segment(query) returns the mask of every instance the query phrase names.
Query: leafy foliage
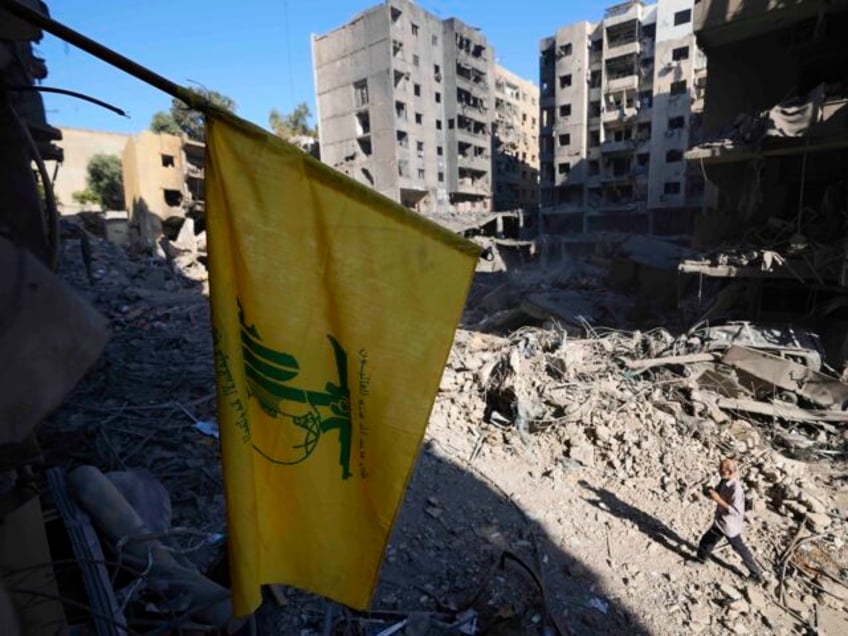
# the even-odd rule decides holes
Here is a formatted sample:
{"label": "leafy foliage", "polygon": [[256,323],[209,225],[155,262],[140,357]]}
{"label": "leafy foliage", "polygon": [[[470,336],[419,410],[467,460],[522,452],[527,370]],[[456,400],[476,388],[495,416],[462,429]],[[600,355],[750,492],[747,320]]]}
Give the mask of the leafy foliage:
{"label": "leafy foliage", "polygon": [[[200,112],[189,108],[180,100],[173,97],[169,112],[160,111],[154,114],[150,127],[152,131],[157,133],[184,134],[190,139],[198,141],[205,142],[205,126],[203,116]],[[236,104],[233,99],[216,91],[201,89],[196,91],[212,104],[230,112],[235,112]]]}
{"label": "leafy foliage", "polygon": [[73,192],[71,196],[73,201],[81,205],[96,204],[100,204],[100,198],[89,188],[85,188],[84,190]]}
{"label": "leafy foliage", "polygon": [[[81,193],[74,193],[73,198],[81,203],[90,202],[99,202],[103,209],[110,210],[124,209],[123,175],[122,162],[118,156],[99,153],[93,156],[87,165],[87,188]],[[93,195],[94,201],[90,200]]]}
{"label": "leafy foliage", "polygon": [[182,131],[176,122],[173,116],[170,112],[159,111],[154,114],[150,126],[150,130],[156,133],[164,133],[178,135],[182,133]]}
{"label": "leafy foliage", "polygon": [[311,110],[306,102],[301,102],[290,113],[282,115],[277,109],[272,109],[269,115],[269,125],[276,135],[284,139],[289,139],[296,136],[302,136],[317,137],[317,128],[313,128],[309,126],[309,121],[312,117]]}

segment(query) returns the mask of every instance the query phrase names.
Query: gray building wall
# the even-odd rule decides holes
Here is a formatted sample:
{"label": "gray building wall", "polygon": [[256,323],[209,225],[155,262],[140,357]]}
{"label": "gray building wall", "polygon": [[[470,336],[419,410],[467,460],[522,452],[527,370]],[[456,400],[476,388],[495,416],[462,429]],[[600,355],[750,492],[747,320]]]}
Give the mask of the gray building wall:
{"label": "gray building wall", "polygon": [[534,212],[538,204],[538,192],[539,144],[538,139],[539,87],[531,81],[522,78],[495,64],[495,113],[493,145],[493,204],[496,211],[524,210]]}
{"label": "gray building wall", "polygon": [[652,6],[634,0],[609,7],[598,23],[583,22],[558,29],[554,36],[541,40],[540,82],[542,93],[540,200],[540,225],[542,234],[574,234],[611,231],[682,235],[690,233],[694,213],[701,206],[703,193],[700,176],[688,170],[682,156],[700,125],[699,116],[692,117],[693,110],[703,106],[700,93],[705,66],[692,34],[692,0],[661,0]]}
{"label": "gray building wall", "polygon": [[[392,0],[366,10],[345,25],[325,35],[313,36],[312,45],[322,161],[397,201],[423,213],[491,209],[492,188],[491,123],[493,115],[493,52],[484,35],[453,18],[443,21],[408,0]],[[471,80],[456,75],[459,67]]]}

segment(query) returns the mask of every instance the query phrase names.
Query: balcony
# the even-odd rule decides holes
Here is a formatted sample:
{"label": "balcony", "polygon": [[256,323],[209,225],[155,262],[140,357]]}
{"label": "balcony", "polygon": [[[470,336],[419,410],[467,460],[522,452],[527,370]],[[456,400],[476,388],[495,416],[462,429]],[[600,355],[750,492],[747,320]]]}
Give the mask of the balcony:
{"label": "balcony", "polygon": [[609,42],[608,47],[611,54],[618,55],[638,54],[642,52],[642,47],[640,41],[636,39],[624,40],[626,41]]}
{"label": "balcony", "polygon": [[584,207],[582,203],[560,203],[557,204],[540,207],[540,213],[543,215],[570,214],[581,213],[584,211]]}
{"label": "balcony", "polygon": [[187,177],[198,179],[205,179],[205,172],[204,167],[195,165],[187,162],[186,167],[186,173]]}
{"label": "balcony", "polygon": [[490,168],[491,162],[491,158],[489,154],[477,155],[475,156],[469,153],[470,154],[457,154],[457,164],[459,168],[466,168],[474,170],[486,171]]}
{"label": "balcony", "polygon": [[639,75],[634,72],[633,74],[615,78],[608,79],[605,84],[604,88],[606,93],[609,93],[621,91],[637,91],[639,84]]}
{"label": "balcony", "polygon": [[612,140],[604,141],[601,145],[601,150],[602,154],[629,153],[633,153],[635,149],[635,143],[633,139],[623,139],[625,140],[617,141]]}
{"label": "balcony", "polygon": [[457,192],[461,194],[480,195],[484,196],[489,194],[489,182],[487,178],[482,178],[460,177],[457,181]]}
{"label": "balcony", "polygon": [[620,108],[608,110],[602,113],[602,120],[604,124],[625,123],[630,122],[634,120],[638,114],[638,109],[634,107],[623,107]]}
{"label": "balcony", "polygon": [[602,199],[595,204],[591,212],[593,214],[622,213],[626,212],[637,213],[644,213],[646,210],[646,202],[637,200],[621,201],[610,201]]}
{"label": "balcony", "polygon": [[626,171],[622,172],[605,172],[601,174],[601,182],[604,184],[629,183],[633,176],[632,171]]}

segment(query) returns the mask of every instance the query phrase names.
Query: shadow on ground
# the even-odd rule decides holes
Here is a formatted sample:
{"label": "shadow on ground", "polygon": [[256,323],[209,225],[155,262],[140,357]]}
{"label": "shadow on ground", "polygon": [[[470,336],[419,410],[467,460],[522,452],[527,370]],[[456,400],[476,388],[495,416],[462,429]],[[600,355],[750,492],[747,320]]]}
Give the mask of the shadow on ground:
{"label": "shadow on ground", "polygon": [[[214,418],[214,379],[208,303],[199,284],[182,281],[162,263],[148,257],[134,256],[106,241],[92,241],[93,280],[89,282],[74,239],[63,245],[62,277],[111,320],[113,336],[104,355],[62,407],[43,427],[41,439],[51,465],[93,464],[104,470],[147,468],[168,487],[174,502],[174,523],[212,532],[224,530],[222,485],[217,444],[197,430],[194,421]],[[468,608],[477,612],[479,634],[505,635],[558,633],[545,630],[546,614],[561,627],[561,634],[648,634],[646,627],[626,607],[605,595],[599,578],[577,555],[562,551],[553,539],[497,488],[452,459],[441,445],[429,444],[423,447],[393,533],[372,607],[399,621],[413,614],[426,621],[427,617]],[[262,609],[259,633],[321,633],[325,614],[324,600],[289,589],[283,608],[270,601]],[[411,625],[396,634],[441,633],[435,629],[414,632]]]}
{"label": "shadow on ground", "polygon": [[[638,530],[659,544],[665,549],[678,555],[688,563],[697,563],[694,559],[697,550],[697,546],[682,537],[655,517],[624,501],[614,494],[602,488],[595,487],[586,482],[581,480],[579,485],[595,494],[595,498],[586,501],[592,505],[605,512],[621,519],[629,521],[635,524]],[[746,576],[740,569],[718,557],[714,553],[711,558],[720,565],[740,577]],[[705,519],[704,531],[707,529],[709,520]]]}

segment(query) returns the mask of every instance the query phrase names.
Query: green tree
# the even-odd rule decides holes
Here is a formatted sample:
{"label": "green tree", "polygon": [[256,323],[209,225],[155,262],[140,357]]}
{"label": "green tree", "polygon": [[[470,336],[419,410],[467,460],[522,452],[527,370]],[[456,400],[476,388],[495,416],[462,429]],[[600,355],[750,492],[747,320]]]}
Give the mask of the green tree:
{"label": "green tree", "polygon": [[313,128],[309,126],[309,121],[312,117],[311,110],[306,102],[300,102],[290,113],[283,115],[276,109],[272,109],[269,115],[269,125],[276,135],[284,139],[288,139],[294,136],[302,136],[317,137],[317,128]]}
{"label": "green tree", "polygon": [[110,210],[124,209],[123,177],[121,160],[118,156],[99,153],[93,156],[87,165],[87,190],[73,194],[73,199],[81,203],[92,202],[99,202],[103,209]]}
{"label": "green tree", "polygon": [[[154,114],[149,128],[154,132],[176,134],[184,133],[190,139],[205,142],[205,125],[202,113],[190,108],[179,99],[173,97],[169,112],[160,111]],[[230,112],[235,112],[236,104],[233,99],[216,91],[202,89],[195,91],[212,104]]]}
{"label": "green tree", "polygon": [[156,133],[164,133],[178,135],[182,132],[173,116],[170,112],[159,111],[154,114],[150,126],[150,130]]}

